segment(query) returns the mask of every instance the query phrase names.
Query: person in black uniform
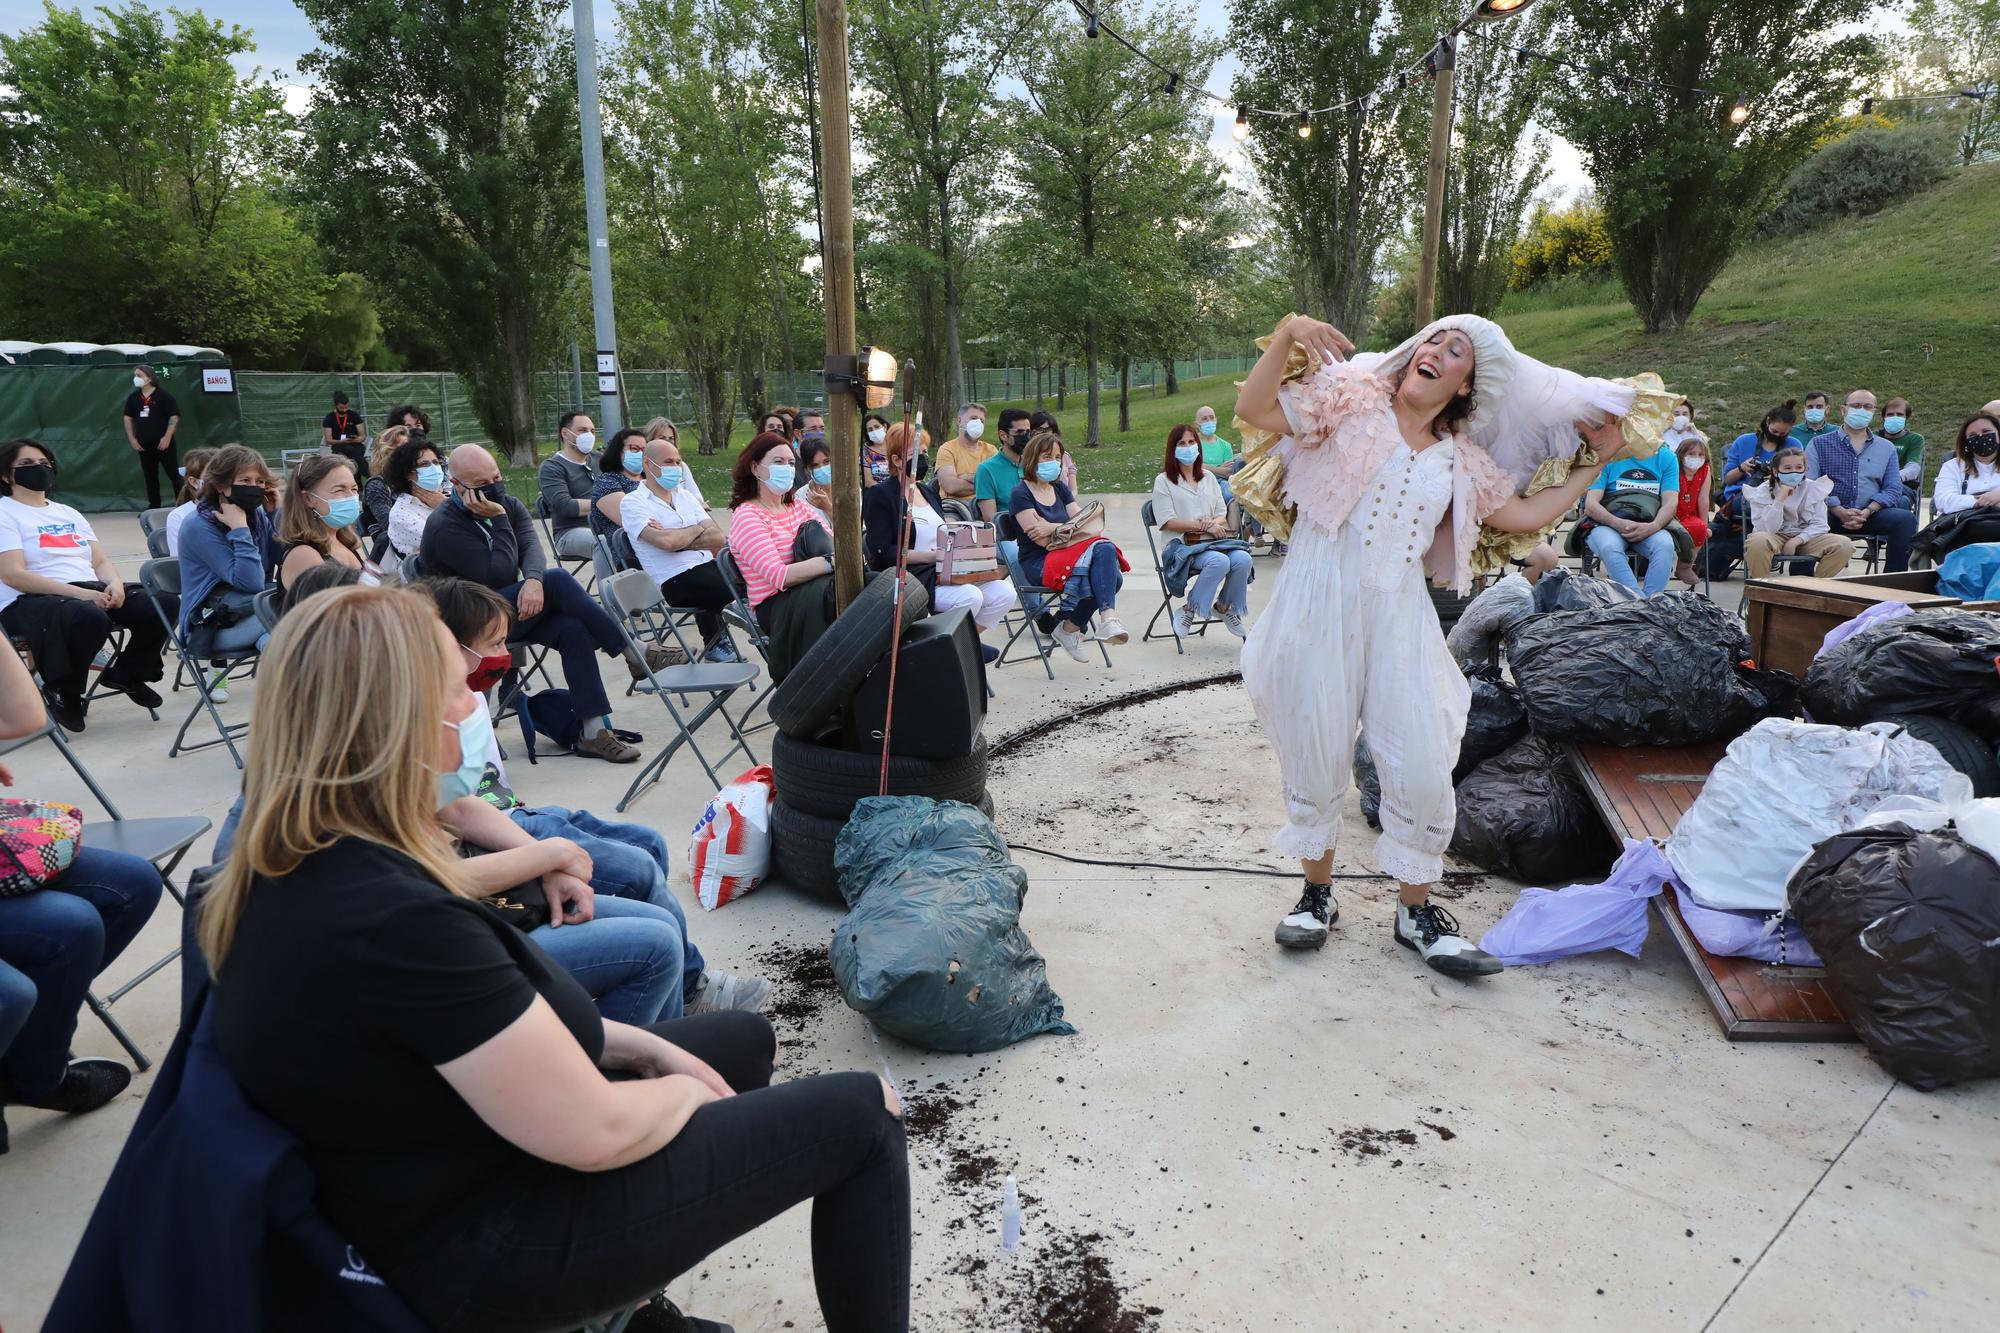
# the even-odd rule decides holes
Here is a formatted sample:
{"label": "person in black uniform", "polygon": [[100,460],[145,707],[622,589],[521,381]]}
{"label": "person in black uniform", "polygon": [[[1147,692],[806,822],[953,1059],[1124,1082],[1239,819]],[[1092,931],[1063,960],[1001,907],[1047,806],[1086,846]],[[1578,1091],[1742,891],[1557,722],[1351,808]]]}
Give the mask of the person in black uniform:
{"label": "person in black uniform", "polygon": [[170,493],[179,481],[175,442],[179,420],[178,404],[170,393],[159,387],[157,374],[152,366],[140,365],[134,368],[133,391],[126,400],[123,412],[125,432],[132,448],[140,455],[148,498],[147,508],[161,508],[161,480],[163,470]]}
{"label": "person in black uniform", "polygon": [[323,444],[353,463],[358,478],[364,481],[369,477],[368,443],[365,434],[365,424],[361,415],[350,408],[348,395],[342,390],[333,394],[333,410],[323,418]]}

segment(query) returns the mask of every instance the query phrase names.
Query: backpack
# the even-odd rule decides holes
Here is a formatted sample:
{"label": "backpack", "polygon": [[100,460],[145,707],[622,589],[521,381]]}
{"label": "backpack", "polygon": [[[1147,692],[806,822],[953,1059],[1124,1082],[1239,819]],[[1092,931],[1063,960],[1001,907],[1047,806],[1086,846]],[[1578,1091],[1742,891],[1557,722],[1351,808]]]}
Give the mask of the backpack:
{"label": "backpack", "polygon": [[545,737],[564,752],[570,751],[581,737],[583,720],[574,708],[569,691],[562,689],[549,689],[533,693],[522,693],[517,700],[517,712],[527,757],[531,765],[537,762],[537,737]]}

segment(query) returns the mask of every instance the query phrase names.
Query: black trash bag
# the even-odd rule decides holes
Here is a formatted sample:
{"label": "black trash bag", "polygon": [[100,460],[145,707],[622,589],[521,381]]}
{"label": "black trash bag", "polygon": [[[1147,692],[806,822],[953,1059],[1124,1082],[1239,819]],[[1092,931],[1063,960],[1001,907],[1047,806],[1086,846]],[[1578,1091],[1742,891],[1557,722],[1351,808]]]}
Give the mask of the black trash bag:
{"label": "black trash bag", "polygon": [[1470,710],[1453,775],[1454,783],[1460,781],[1480,763],[1505,751],[1526,737],[1529,732],[1528,715],[1519,691],[1504,679],[1498,665],[1491,663],[1461,663],[1471,688]]}
{"label": "black trash bag", "polygon": [[1360,807],[1366,821],[1371,828],[1379,829],[1380,787],[1379,775],[1365,734],[1358,734],[1355,741],[1352,764],[1354,783],[1359,792]]}
{"label": "black trash bag", "polygon": [[987,817],[970,805],[918,797],[868,797],[861,800],[837,840],[834,857],[841,892],[851,909],[835,930],[831,951],[836,979],[845,1001],[888,1033],[933,1051],[988,1052],[1041,1033],[1072,1034],[1062,1003],[1047,983],[1043,961],[1020,927],[1019,916],[1027,885],[1026,873],[1011,863],[1004,840]]}
{"label": "black trash bag", "polygon": [[1450,851],[1482,868],[1536,886],[1553,886],[1600,877],[1615,861],[1618,850],[1562,748],[1533,735],[1474,768],[1456,788],[1457,816]]}
{"label": "black trash bag", "polygon": [[1763,717],[1792,715],[1798,683],[1786,672],[1746,667],[1751,645],[1739,621],[1711,601],[1693,593],[1672,592],[1608,607],[1537,615],[1515,626],[1506,637],[1506,652],[1534,734],[1552,740],[1595,742],[1621,746],[1671,746],[1734,738]]}
{"label": "black trash bag", "polygon": [[1535,586],[1534,608],[1537,613],[1597,608],[1640,600],[1639,594],[1610,579],[1584,575],[1558,567],[1544,574]]}
{"label": "black trash bag", "polygon": [[1816,722],[1853,726],[1896,713],[1934,713],[1949,717],[1991,744],[2000,743],[2000,674],[1996,674],[1996,658],[2000,658],[2000,617],[1984,613],[1947,608],[1919,611],[1879,623],[1852,635],[1818,657],[1806,673],[1801,701]]}
{"label": "black trash bag", "polygon": [[1927,833],[1894,824],[1836,835],[1820,843],[1794,873],[1787,886],[1789,906],[1824,963],[1828,980],[1857,1034],[1887,1071],[1923,1091],[2000,1073],[2000,864],[1959,837],[1953,827]]}

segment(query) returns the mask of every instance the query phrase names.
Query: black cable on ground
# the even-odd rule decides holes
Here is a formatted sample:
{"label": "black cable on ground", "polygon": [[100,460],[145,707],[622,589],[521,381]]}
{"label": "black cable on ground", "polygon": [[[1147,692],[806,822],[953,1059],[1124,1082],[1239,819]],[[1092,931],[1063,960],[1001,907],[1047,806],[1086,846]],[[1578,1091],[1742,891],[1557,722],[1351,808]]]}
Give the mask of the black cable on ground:
{"label": "black cable on ground", "polygon": [[[1058,853],[1030,845],[1008,842],[1009,850],[1022,851],[1071,863],[1116,868],[1139,869],[1143,868],[1180,872],[1259,876],[1291,879],[1299,877],[1300,871],[1275,869],[1258,866],[1248,867],[1235,867],[1098,859]],[[1386,875],[1373,872],[1337,872],[1328,877],[1335,880],[1367,880],[1388,879]]]}

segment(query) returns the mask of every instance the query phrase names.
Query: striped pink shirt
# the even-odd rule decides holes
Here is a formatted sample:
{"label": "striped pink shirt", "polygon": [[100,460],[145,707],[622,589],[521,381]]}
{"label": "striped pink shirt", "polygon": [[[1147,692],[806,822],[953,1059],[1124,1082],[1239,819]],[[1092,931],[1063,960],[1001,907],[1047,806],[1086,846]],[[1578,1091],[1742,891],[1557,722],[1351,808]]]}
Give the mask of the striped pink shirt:
{"label": "striped pink shirt", "polygon": [[784,578],[798,530],[808,522],[824,522],[809,505],[795,501],[774,511],[752,500],[733,509],[727,543],[744,577],[748,599],[754,607],[784,588]]}

